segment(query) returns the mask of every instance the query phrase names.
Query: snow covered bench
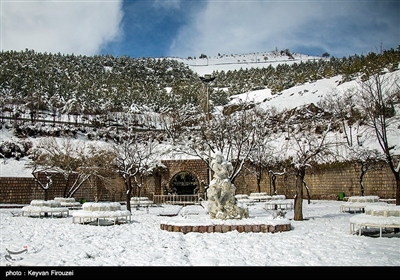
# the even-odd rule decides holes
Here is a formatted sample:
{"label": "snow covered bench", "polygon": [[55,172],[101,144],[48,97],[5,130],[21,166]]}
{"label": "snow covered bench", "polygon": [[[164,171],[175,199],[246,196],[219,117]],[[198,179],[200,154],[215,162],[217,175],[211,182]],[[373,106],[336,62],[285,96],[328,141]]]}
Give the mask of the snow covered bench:
{"label": "snow covered bench", "polygon": [[154,202],[147,197],[131,197],[130,202],[132,206],[144,206],[146,207],[154,205]]}
{"label": "snow covered bench", "polygon": [[148,214],[149,210],[149,206],[151,206],[155,205],[154,202],[147,197],[131,197],[130,204],[131,202],[131,206],[141,207],[145,207]]}
{"label": "snow covered bench", "polygon": [[272,200],[277,200],[281,201],[282,200],[286,200],[286,196],[284,195],[274,195],[270,197],[270,200],[274,201]]}
{"label": "snow covered bench", "polygon": [[54,200],[60,202],[61,206],[66,207],[68,207],[70,209],[80,209],[81,207],[81,203],[76,201],[75,202],[75,198],[69,198],[59,197],[55,197]]}
{"label": "snow covered bench", "polygon": [[87,202],[82,205],[82,210],[78,210],[72,213],[73,219],[73,223],[80,223],[82,224],[96,222],[99,226],[102,220],[106,222],[110,220],[112,221],[114,225],[118,222],[131,222],[131,215],[130,211],[121,209],[121,204],[117,202],[100,202],[96,203],[92,202]]}
{"label": "snow covered bench", "polygon": [[379,199],[380,202],[385,202],[389,204],[395,204],[396,203],[396,199]]}
{"label": "snow covered bench", "polygon": [[374,228],[379,228],[380,232],[380,237],[382,237],[382,228],[400,228],[400,206],[388,204],[384,205],[379,204],[371,204],[366,206],[365,207],[365,213],[356,215],[349,219],[350,225],[350,234],[352,234],[358,231],[354,229],[358,226],[359,236],[362,232],[362,229],[367,227]]}
{"label": "snow covered bench", "polygon": [[250,199],[248,195],[244,194],[238,194],[234,196],[239,203],[243,203],[247,205],[252,205],[254,204],[254,200]]}
{"label": "snow covered bench", "polygon": [[58,216],[68,216],[69,214],[69,209],[66,207],[62,207],[60,202],[59,201],[51,200],[45,201],[47,200],[32,200],[30,204],[31,205],[26,206],[21,209],[21,215],[24,216],[28,216],[30,217],[35,216],[42,217],[47,216],[50,214],[51,217]]}
{"label": "snow covered bench", "polygon": [[291,200],[287,200],[285,195],[273,195],[271,198],[271,200],[265,202],[264,209],[268,210],[277,209],[293,209],[293,203]]}
{"label": "snow covered bench", "polygon": [[352,196],[348,198],[347,202],[343,203],[340,207],[340,211],[342,212],[346,212],[346,208],[349,211],[353,210],[353,212],[360,211],[365,211],[365,207],[371,203],[376,204],[386,205],[388,203],[382,202],[381,203],[378,196]]}
{"label": "snow covered bench", "polygon": [[253,201],[261,202],[266,201],[271,199],[271,196],[267,195],[267,193],[265,192],[257,192],[253,193],[250,193],[249,198],[250,199]]}

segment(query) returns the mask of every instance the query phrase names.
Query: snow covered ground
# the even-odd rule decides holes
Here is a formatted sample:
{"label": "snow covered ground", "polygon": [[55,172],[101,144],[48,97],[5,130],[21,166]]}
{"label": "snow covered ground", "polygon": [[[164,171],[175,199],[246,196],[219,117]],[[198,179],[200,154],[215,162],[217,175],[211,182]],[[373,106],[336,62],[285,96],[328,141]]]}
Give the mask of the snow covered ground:
{"label": "snow covered ground", "polygon": [[[165,267],[188,266],[400,266],[400,233],[395,233],[391,230],[384,231],[380,239],[378,229],[369,229],[361,235],[350,233],[349,219],[361,213],[340,212],[341,201],[323,201],[312,200],[310,205],[305,199],[303,203],[304,221],[293,221],[293,210],[287,210],[286,216],[293,228],[289,231],[274,233],[241,233],[234,231],[223,233],[187,233],[171,232],[160,229],[160,223],[167,221],[184,222],[185,219],[191,221],[208,219],[207,213],[199,208],[198,215],[190,215],[186,218],[180,214],[186,212],[178,206],[168,205],[150,207],[148,212],[143,208],[132,210],[132,221],[127,224],[104,226],[76,224],[72,222],[72,213],[79,210],[71,210],[68,217],[39,218],[20,216],[21,208],[0,208],[1,227],[0,258],[0,266],[16,265],[39,266],[161,266]],[[272,210],[265,210],[263,202],[249,206],[250,219],[272,219]],[[7,249],[15,251],[23,250],[26,247],[27,252],[15,256],[16,262],[6,261]],[[178,216],[170,217],[159,215],[178,211]]]}

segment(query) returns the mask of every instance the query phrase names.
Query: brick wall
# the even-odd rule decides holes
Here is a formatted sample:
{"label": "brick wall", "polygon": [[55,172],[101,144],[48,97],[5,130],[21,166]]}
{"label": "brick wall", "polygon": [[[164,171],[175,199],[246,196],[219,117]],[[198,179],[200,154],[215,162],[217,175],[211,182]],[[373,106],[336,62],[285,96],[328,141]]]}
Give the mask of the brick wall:
{"label": "brick wall", "polygon": [[[307,171],[305,180],[310,189],[311,195],[318,197],[328,194],[337,194],[340,192],[344,192],[346,196],[361,195],[360,182],[361,168],[360,164],[354,163],[335,163],[318,166]],[[383,199],[391,198],[395,198],[395,185],[396,187],[395,177],[387,165],[376,164],[373,169],[369,170],[365,175],[363,181],[365,195],[376,195]]]}
{"label": "brick wall", "polygon": [[[361,172],[360,165],[356,163],[334,163],[317,166],[306,170],[306,175],[304,179],[309,189],[310,195],[312,199],[323,199],[333,197],[343,191],[346,196],[350,196],[361,195],[360,185],[359,180]],[[394,176],[390,169],[386,166],[377,165],[376,169],[372,169],[367,172],[363,180],[365,195],[376,195],[382,198],[395,198],[395,188],[396,184]],[[236,193],[248,194],[252,192],[258,192],[255,175],[248,172],[242,172],[239,177],[235,180]],[[295,175],[288,171],[285,175],[276,177],[276,186],[278,194],[283,194],[289,198],[293,198],[295,193]],[[264,173],[261,179],[261,191],[270,195],[273,191],[270,185],[270,179],[267,173]],[[276,172],[281,172],[284,170],[273,170]],[[304,196],[307,196],[305,189]]]}
{"label": "brick wall", "polygon": [[[0,177],[0,203],[29,204],[31,200],[38,199],[44,199],[45,194],[43,189],[35,181],[33,177],[27,178],[4,177]],[[124,195],[125,192],[122,181],[117,177],[111,178],[106,182],[98,180],[88,180],[83,185],[73,196],[78,201],[84,199],[88,201],[116,201],[125,200]],[[65,192],[66,182],[65,178],[61,174],[57,174],[52,177],[53,182],[51,186],[48,190],[48,199],[51,200],[57,197],[63,197]],[[44,174],[39,174],[39,179],[44,185],[47,181],[47,180]]]}
{"label": "brick wall", "polygon": [[[353,163],[334,163],[307,169],[305,178],[312,199],[334,199],[341,191],[347,196],[361,195],[359,183],[360,171],[360,165]],[[168,160],[162,162],[167,166],[167,170],[152,175],[144,178],[141,190],[141,196],[147,196],[151,199],[153,194],[163,194],[164,187],[169,187],[170,180],[179,172],[185,171],[195,175],[198,181],[208,183],[207,165],[201,160]],[[126,193],[122,178],[116,175],[106,181],[96,180],[89,180],[72,196],[78,201],[85,199],[89,201],[126,201]],[[35,182],[33,178],[16,178],[0,177],[0,203],[8,203],[29,204],[32,199],[44,199],[44,192]],[[388,167],[384,166],[383,168],[368,171],[364,178],[365,195],[376,195],[382,198],[395,198],[395,181],[394,176]],[[260,190],[257,189],[256,177],[245,168],[234,182],[237,194],[247,194],[260,191],[271,194],[270,180],[266,171],[261,178]],[[288,172],[282,176],[277,176],[276,185],[278,194],[283,194],[292,199],[295,193],[295,175]],[[63,196],[65,185],[65,178],[59,174],[53,177],[53,184],[49,191],[49,199]],[[138,188],[134,187],[133,196],[138,195]],[[45,183],[46,177],[41,174],[40,180]],[[205,190],[201,186],[200,193]],[[273,170],[279,172],[283,170]],[[305,199],[307,194],[304,192]]]}

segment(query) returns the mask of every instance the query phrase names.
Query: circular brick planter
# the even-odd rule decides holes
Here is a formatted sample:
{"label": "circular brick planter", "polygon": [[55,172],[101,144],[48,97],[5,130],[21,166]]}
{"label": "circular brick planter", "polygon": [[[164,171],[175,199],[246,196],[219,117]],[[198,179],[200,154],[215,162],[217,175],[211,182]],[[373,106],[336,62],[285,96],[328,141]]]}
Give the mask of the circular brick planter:
{"label": "circular brick planter", "polygon": [[193,225],[174,225],[169,223],[167,224],[160,224],[160,229],[172,232],[181,232],[185,234],[190,232],[209,233],[216,232],[223,233],[236,230],[239,232],[255,232],[255,233],[259,232],[266,233],[271,232],[271,233],[287,231],[291,230],[291,223],[286,224],[282,224],[274,225],[265,224],[231,225],[197,225],[199,226]]}

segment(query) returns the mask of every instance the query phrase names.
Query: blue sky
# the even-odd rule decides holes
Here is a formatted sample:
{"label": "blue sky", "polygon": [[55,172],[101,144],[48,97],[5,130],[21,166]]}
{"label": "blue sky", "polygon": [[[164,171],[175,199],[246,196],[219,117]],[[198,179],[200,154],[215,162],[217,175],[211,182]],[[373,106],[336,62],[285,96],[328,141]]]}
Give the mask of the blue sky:
{"label": "blue sky", "polygon": [[2,50],[18,50],[32,49],[39,52],[45,52],[82,55],[111,54],[115,56],[148,57],[197,57],[204,53],[209,56],[220,54],[239,54],[270,51],[276,48],[311,55],[321,55],[326,52],[335,57],[340,57],[371,52],[379,52],[380,48],[386,49],[397,48],[400,44],[400,0],[380,0],[376,1],[362,0],[309,0],[276,1],[247,0],[124,0],[1,0],[1,39],[0,46]]}

